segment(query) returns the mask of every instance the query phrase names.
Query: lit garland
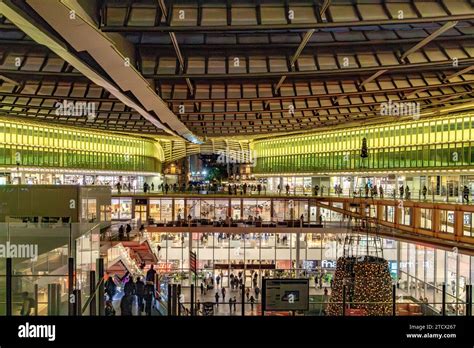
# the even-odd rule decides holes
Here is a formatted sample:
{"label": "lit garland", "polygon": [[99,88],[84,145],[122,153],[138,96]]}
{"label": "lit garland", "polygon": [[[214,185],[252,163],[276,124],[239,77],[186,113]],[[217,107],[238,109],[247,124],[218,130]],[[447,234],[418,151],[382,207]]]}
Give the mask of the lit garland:
{"label": "lit garland", "polygon": [[344,284],[346,284],[346,308],[357,309],[361,309],[364,315],[371,316],[390,315],[392,308],[392,288],[390,275],[387,261],[377,257],[366,256],[362,258],[346,257],[338,258],[333,284],[331,299],[327,309],[327,315],[335,316],[342,315],[343,289]]}

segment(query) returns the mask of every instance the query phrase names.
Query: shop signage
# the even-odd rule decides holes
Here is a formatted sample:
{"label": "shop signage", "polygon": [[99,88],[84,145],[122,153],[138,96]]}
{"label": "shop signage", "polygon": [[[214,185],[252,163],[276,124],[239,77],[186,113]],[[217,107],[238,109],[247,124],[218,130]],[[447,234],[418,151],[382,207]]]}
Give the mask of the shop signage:
{"label": "shop signage", "polygon": [[323,267],[321,268],[336,268],[337,262],[334,260],[322,260],[321,266]]}

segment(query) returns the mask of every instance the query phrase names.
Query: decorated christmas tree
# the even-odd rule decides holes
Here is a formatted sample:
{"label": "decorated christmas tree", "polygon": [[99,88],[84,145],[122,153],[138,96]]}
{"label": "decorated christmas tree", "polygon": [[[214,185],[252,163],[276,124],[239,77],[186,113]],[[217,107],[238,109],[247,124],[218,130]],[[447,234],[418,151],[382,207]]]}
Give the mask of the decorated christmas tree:
{"label": "decorated christmas tree", "polygon": [[[366,219],[361,225],[359,220],[355,222],[355,226],[351,226],[351,233],[345,238],[344,255],[338,259],[334,276],[330,302],[326,310],[326,315],[337,316],[343,315],[343,307],[345,302],[345,315],[365,315],[372,316],[391,315],[392,305],[392,282],[387,261],[383,257],[382,243],[377,234],[377,229],[373,229]],[[365,235],[362,236],[360,226],[365,226]]]}

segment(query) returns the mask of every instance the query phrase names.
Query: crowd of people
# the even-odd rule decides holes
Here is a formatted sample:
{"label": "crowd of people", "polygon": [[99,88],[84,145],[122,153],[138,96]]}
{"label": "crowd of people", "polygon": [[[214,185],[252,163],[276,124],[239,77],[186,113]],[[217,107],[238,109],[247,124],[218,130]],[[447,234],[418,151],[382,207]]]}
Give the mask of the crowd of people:
{"label": "crowd of people", "polygon": [[[243,291],[247,303],[249,303],[253,312],[254,306],[258,301],[261,291],[258,285],[258,279],[259,277],[257,272],[253,271],[251,275],[251,287],[245,287],[244,282],[243,272],[239,270],[238,274],[230,273],[228,281],[229,283],[231,295],[229,297],[227,302],[229,306],[229,312],[236,311],[237,295],[232,295],[232,293],[238,293],[239,299],[242,298]],[[222,272],[214,277],[211,275],[203,278],[200,284],[200,291],[201,297],[205,297],[209,291],[214,291],[215,304],[216,308],[221,304],[226,304],[227,288],[224,286],[223,281],[224,276]],[[199,299],[196,304],[198,313],[201,313],[201,303]]]}
{"label": "crowd of people", "polygon": [[[161,183],[156,186],[153,182],[149,184],[145,182],[143,186],[144,193],[153,192],[160,192],[164,194],[173,193],[223,193],[227,192],[230,195],[256,195],[267,194],[267,187],[265,184],[231,183],[225,184],[192,182],[182,183],[180,187],[177,183],[170,184],[166,183]],[[365,185],[353,190],[352,195],[356,197],[375,198],[377,197],[384,198],[384,187],[365,183]],[[321,196],[334,194],[339,196],[343,194],[343,187],[339,184],[335,184],[333,188],[329,188],[316,184],[311,191],[314,196]],[[412,193],[408,185],[402,185],[398,189],[391,190],[391,197],[408,200],[412,198]],[[292,190],[291,186],[287,183],[287,185],[277,184],[277,193],[281,196],[283,189],[287,195],[290,195]],[[469,203],[469,199],[470,191],[469,187],[464,185],[461,189],[463,203]],[[124,190],[132,191],[132,187],[130,183],[121,184],[119,181],[115,186],[119,194]],[[425,185],[419,190],[420,197],[426,200],[428,195],[435,192],[429,189]],[[445,196],[448,190],[444,187],[441,187],[437,195]],[[458,193],[458,188],[456,186],[453,193],[455,197]]]}
{"label": "crowd of people", "polygon": [[123,316],[129,316],[133,315],[133,308],[136,303],[137,313],[139,316],[144,313],[148,316],[152,315],[152,309],[156,307],[156,302],[159,298],[155,286],[155,279],[156,271],[152,265],[151,265],[144,279],[140,276],[134,277],[128,272],[122,277],[115,275],[109,276],[105,283],[106,302],[105,303],[105,316],[114,316],[116,313],[115,309],[113,305],[114,298],[117,293],[117,284],[118,282],[123,290],[123,295],[120,301],[120,314]]}

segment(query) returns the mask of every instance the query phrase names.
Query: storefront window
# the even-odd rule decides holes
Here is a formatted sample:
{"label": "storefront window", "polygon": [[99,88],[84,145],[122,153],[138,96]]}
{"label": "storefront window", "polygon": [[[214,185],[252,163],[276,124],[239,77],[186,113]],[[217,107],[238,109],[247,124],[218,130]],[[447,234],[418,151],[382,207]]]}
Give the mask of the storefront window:
{"label": "storefront window", "polygon": [[420,228],[426,229],[430,230],[432,225],[432,217],[433,219],[432,213],[432,209],[428,209],[422,208],[420,210]]}
{"label": "storefront window", "polygon": [[386,221],[390,222],[394,222],[395,207],[393,206],[387,206],[386,209]]}
{"label": "storefront window", "polygon": [[153,222],[157,222],[161,221],[161,203],[160,199],[150,199],[149,202],[149,216],[155,221]]}
{"label": "storefront window", "polygon": [[257,199],[256,214],[264,221],[270,221],[271,219],[271,201],[269,200],[265,200],[259,199],[258,201]]}
{"label": "storefront window", "polygon": [[222,199],[216,199],[214,204],[215,208],[215,219],[218,220],[220,219],[225,220],[228,214],[228,200]]}
{"label": "storefront window", "polygon": [[111,206],[109,205],[101,205],[100,208],[100,221],[111,221],[112,216],[111,215]]}
{"label": "storefront window", "polygon": [[235,220],[240,220],[241,218],[241,200],[239,199],[232,199],[231,202],[231,208],[232,218]]}
{"label": "storefront window", "polygon": [[440,210],[440,222],[441,232],[449,233],[453,233],[454,231],[454,211]]}
{"label": "storefront window", "polygon": [[82,199],[82,219],[86,221],[91,223],[96,221],[97,217],[97,200],[95,199]]}
{"label": "storefront window", "polygon": [[273,207],[274,211],[273,214],[273,218],[277,221],[284,221],[285,217],[285,201],[283,200],[274,200],[273,203]]}
{"label": "storefront window", "polygon": [[112,204],[112,219],[121,220],[131,219],[132,217],[132,199],[130,198],[114,198],[111,200]]}
{"label": "storefront window", "polygon": [[402,216],[401,219],[401,223],[405,225],[410,225],[411,223],[411,212],[412,208],[406,207],[401,209]]}
{"label": "storefront window", "polygon": [[186,218],[184,215],[184,199],[176,199],[174,200],[175,208],[175,213],[174,220],[177,221],[181,219],[185,219]]}
{"label": "storefront window", "polygon": [[214,200],[201,199],[201,214],[200,218],[205,219],[213,220],[215,218],[214,205]]}
{"label": "storefront window", "polygon": [[187,200],[187,213],[191,218],[192,219],[200,219],[201,214],[200,211],[200,200],[198,199],[191,199]]}
{"label": "storefront window", "polygon": [[172,210],[172,199],[162,199],[161,202],[161,217],[162,221],[166,222],[173,221]]}
{"label": "storefront window", "polygon": [[250,217],[255,218],[257,214],[256,215],[256,210],[257,200],[255,199],[243,199],[243,217],[244,219],[248,219]]}
{"label": "storefront window", "polygon": [[468,212],[464,212],[463,219],[463,235],[466,236],[472,237],[473,235],[473,229],[472,225],[474,213]]}

